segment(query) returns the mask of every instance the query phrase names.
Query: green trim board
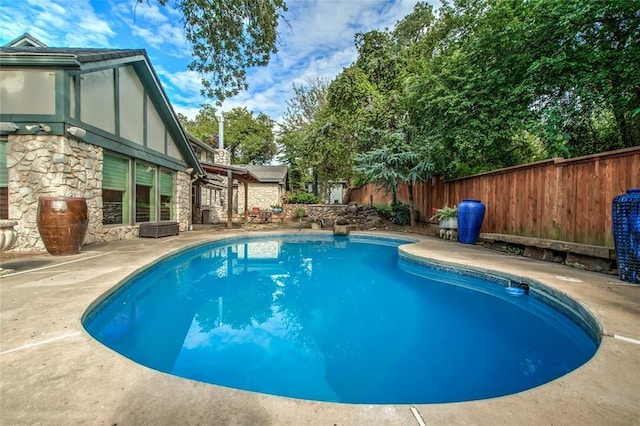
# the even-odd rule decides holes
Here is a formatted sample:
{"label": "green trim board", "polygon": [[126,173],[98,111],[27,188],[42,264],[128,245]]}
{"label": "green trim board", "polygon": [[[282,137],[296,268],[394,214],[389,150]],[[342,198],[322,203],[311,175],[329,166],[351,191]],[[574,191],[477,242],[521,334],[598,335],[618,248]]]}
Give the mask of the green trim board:
{"label": "green trim board", "polygon": [[147,143],[148,133],[148,122],[147,105],[149,97],[148,96],[146,86],[143,91],[143,146],[147,148],[148,141]]}
{"label": "green trim board", "polygon": [[114,110],[115,118],[114,129],[114,133],[119,136],[121,135],[120,126],[120,118],[121,114],[120,107],[120,67],[116,67],[114,70],[114,106],[115,112]]}
{"label": "green trim board", "polygon": [[7,142],[6,138],[0,138],[0,187],[4,187],[8,186],[8,175],[7,162],[6,164],[7,158]]}
{"label": "green trim board", "polygon": [[68,80],[65,78],[66,72],[60,71],[56,71],[55,82],[55,98],[54,102],[55,106],[54,121],[60,121],[64,120],[66,110],[69,103],[70,102],[68,98],[69,86],[64,83]]}

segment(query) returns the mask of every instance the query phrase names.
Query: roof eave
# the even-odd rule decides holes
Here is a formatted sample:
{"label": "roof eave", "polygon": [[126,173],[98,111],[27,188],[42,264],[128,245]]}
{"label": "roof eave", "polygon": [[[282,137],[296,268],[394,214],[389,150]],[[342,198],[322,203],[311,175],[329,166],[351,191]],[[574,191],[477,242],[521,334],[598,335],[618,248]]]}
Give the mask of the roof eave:
{"label": "roof eave", "polygon": [[61,54],[20,54],[4,52],[0,52],[0,64],[4,65],[19,66],[35,66],[46,67],[48,66],[81,68],[81,63],[75,55]]}

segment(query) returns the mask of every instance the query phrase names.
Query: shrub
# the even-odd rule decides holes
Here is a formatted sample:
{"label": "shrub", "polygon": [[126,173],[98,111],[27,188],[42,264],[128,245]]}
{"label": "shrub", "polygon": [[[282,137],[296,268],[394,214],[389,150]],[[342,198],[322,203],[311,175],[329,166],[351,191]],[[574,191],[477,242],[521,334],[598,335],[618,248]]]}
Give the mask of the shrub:
{"label": "shrub", "polygon": [[299,191],[292,194],[288,197],[288,202],[292,204],[318,204],[318,198],[311,193],[306,192],[302,191]]}
{"label": "shrub", "polygon": [[410,223],[410,215],[409,206],[400,202],[396,202],[389,205],[375,205],[374,208],[379,213],[381,217],[394,223],[400,225],[406,225]]}
{"label": "shrub", "polygon": [[378,212],[380,216],[387,220],[392,220],[394,217],[394,213],[391,206],[387,205],[374,205],[374,209]]}
{"label": "shrub", "polygon": [[304,208],[300,207],[296,207],[292,212],[294,217],[301,218],[305,216],[306,214],[306,212]]}
{"label": "shrub", "polygon": [[391,204],[391,209],[393,213],[393,217],[392,222],[399,225],[406,225],[410,223],[410,215],[409,206],[400,202],[396,202]]}

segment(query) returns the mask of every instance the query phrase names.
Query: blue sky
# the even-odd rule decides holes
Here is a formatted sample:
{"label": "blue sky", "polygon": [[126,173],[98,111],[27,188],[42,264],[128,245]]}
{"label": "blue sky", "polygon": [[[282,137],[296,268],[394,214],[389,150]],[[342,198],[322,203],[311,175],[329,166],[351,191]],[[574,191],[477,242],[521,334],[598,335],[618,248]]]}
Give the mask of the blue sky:
{"label": "blue sky", "polygon": [[[176,111],[193,118],[203,103],[214,103],[200,96],[200,77],[186,69],[192,59],[180,20],[181,15],[169,7],[160,7],[155,0],[138,4],[133,0],[0,0],[0,44],[5,44],[27,31],[50,47],[145,48]],[[289,0],[285,19],[289,22],[279,26],[280,37],[279,52],[267,67],[250,70],[248,80],[250,89],[224,102],[221,110],[226,111],[241,105],[256,113],[263,112],[278,122],[286,109],[286,101],[292,95],[292,83],[303,84],[308,79],[319,77],[331,79],[357,58],[353,42],[355,33],[378,29],[392,28],[396,22],[411,12],[417,0],[319,0],[313,1]]]}

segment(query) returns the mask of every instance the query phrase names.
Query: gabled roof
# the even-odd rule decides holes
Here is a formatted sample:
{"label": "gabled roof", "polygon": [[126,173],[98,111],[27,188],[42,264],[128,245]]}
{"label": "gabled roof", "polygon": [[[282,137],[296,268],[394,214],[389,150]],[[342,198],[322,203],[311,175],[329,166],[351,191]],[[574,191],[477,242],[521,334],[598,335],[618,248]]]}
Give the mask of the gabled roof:
{"label": "gabled roof", "polygon": [[285,183],[288,170],[287,166],[263,165],[245,165],[246,169],[256,176],[261,183],[279,183],[283,184]]}
{"label": "gabled roof", "polygon": [[[231,170],[234,178],[243,181],[251,183],[274,183],[285,184],[288,170],[287,166],[254,165],[232,165],[232,166],[206,162],[207,161],[200,161],[206,172],[224,175],[227,170]],[[201,141],[185,130],[187,137],[190,142],[204,150],[214,154],[216,153],[216,149]]]}
{"label": "gabled roof", "polygon": [[148,60],[145,49],[124,49],[102,48],[59,47],[49,47],[28,33],[24,33],[23,35],[1,47],[0,52],[5,58],[10,56],[21,57],[55,57],[59,58],[64,57],[76,60],[78,64],[83,64],[108,60],[140,56],[144,56]]}
{"label": "gabled roof", "polygon": [[212,174],[217,174],[222,176],[226,176],[230,171],[232,179],[234,179],[243,182],[252,183],[256,183],[260,182],[257,177],[250,172],[245,167],[239,166],[224,165],[207,162],[201,162],[202,167],[205,172]]}
{"label": "gabled roof", "polygon": [[200,148],[213,154],[216,154],[216,148],[215,148],[200,140],[195,136],[185,130],[185,133],[189,142],[193,144],[198,146]]}
{"label": "gabled roof", "polygon": [[55,58],[63,58],[74,59],[79,65],[102,61],[140,56],[146,57],[146,51],[143,49],[134,49],[80,48],[44,47],[22,46],[13,46],[9,47],[4,47],[0,48],[0,52],[5,56],[10,56],[26,58],[29,57],[35,57],[44,58],[48,57]]}
{"label": "gabled roof", "polygon": [[15,39],[6,44],[4,47],[25,47],[29,46],[34,47],[46,47],[46,45],[31,35],[27,32]]}
{"label": "gabled roof", "polygon": [[197,159],[173,108],[156,72],[144,49],[81,48],[57,47],[48,47],[27,33],[0,48],[0,65],[61,67],[67,69],[74,69],[90,71],[96,68],[115,66],[119,64],[125,64],[132,65],[147,88],[149,96],[153,99],[159,113],[179,148],[187,164],[195,169],[197,174],[204,174],[201,165]]}

